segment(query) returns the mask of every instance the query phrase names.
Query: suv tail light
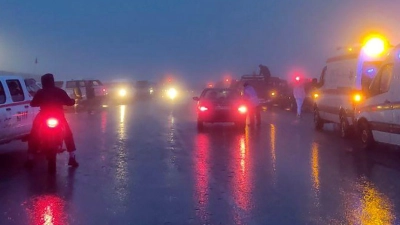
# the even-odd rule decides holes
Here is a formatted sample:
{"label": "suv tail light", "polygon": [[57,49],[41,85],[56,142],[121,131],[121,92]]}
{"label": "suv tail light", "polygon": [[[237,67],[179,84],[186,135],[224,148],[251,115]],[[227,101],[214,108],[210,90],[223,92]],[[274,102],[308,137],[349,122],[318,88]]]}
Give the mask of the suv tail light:
{"label": "suv tail light", "polygon": [[46,123],[49,128],[54,128],[58,126],[59,122],[58,120],[54,118],[51,118],[47,120]]}

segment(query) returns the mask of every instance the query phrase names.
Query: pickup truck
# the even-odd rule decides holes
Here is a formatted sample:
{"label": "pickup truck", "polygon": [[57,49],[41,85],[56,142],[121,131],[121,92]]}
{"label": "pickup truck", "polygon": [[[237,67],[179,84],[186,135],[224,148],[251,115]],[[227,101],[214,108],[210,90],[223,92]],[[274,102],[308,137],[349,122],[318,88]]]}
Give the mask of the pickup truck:
{"label": "pickup truck", "polygon": [[29,106],[32,99],[32,96],[27,89],[25,81],[21,76],[6,76],[0,76],[0,144],[8,143],[14,140],[19,140],[26,141],[31,129],[35,117],[39,111],[39,108],[33,108]]}

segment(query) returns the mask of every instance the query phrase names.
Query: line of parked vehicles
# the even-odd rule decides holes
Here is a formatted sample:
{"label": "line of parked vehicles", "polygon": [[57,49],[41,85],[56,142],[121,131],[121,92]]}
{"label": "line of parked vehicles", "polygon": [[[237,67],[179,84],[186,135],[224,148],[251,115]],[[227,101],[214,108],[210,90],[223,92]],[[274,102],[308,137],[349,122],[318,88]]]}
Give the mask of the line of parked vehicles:
{"label": "line of parked vehicles", "polygon": [[[323,130],[324,124],[331,123],[339,124],[342,138],[355,136],[359,137],[365,149],[372,148],[376,142],[400,146],[400,92],[400,45],[394,47],[379,37],[373,37],[363,45],[340,49],[337,55],[328,59],[318,82],[318,88],[311,96],[310,103],[313,109],[315,130]],[[37,108],[32,108],[29,104],[35,94],[41,87],[35,79],[12,75],[1,75],[0,80],[0,145],[15,140],[26,140],[29,134],[33,120],[38,112]],[[113,102],[117,99],[129,102],[133,99],[157,96],[175,99],[179,94],[179,90],[173,85],[158,86],[148,81],[133,82],[121,81],[105,84],[95,79],[88,79],[84,80],[62,80],[56,81],[56,85],[66,91],[70,97],[76,100],[78,106],[87,103],[86,88],[94,88],[96,101],[100,104],[105,104],[109,101]],[[249,82],[256,87],[261,83],[258,76],[246,76],[227,89],[206,89],[199,98],[195,98],[198,103],[198,127],[202,127],[204,122],[208,122],[212,114],[218,111],[217,120],[221,121],[226,120],[226,110],[234,108],[229,119],[236,123],[238,127],[243,127],[244,122],[243,117],[247,110],[243,103],[235,101],[232,107],[229,102],[233,99],[238,99],[238,89],[242,82]],[[293,106],[294,102],[288,83],[280,79],[269,79],[269,89],[255,88],[263,93],[264,104],[278,104],[282,106]],[[218,110],[212,104],[208,104],[212,94],[216,99]]]}
{"label": "line of parked vehicles", "polygon": [[[331,123],[338,124],[340,128],[340,133],[343,138],[356,137],[360,138],[363,149],[369,149],[374,147],[376,143],[381,143],[400,146],[400,45],[393,46],[381,36],[371,36],[363,44],[339,49],[336,55],[328,59],[319,79],[310,80],[307,87],[308,97],[303,107],[310,109],[314,116],[314,126],[316,130],[323,130],[324,124]],[[232,83],[229,88],[206,88],[199,97],[192,98],[197,102],[198,128],[203,129],[203,122],[234,122],[238,127],[243,127],[243,115],[246,109],[244,103],[240,102],[241,98],[234,94],[241,90],[244,82],[250,83],[256,90],[262,105],[277,105],[294,110],[296,106],[290,85],[284,80],[273,77],[266,79],[262,76],[252,75],[243,75],[240,80]],[[214,93],[217,97],[209,97],[209,93]]]}

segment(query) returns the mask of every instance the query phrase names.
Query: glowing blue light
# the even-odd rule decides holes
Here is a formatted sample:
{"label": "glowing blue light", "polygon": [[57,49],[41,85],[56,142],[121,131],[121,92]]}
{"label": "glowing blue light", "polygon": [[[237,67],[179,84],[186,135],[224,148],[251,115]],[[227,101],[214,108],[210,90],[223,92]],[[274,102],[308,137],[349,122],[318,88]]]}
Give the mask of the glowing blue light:
{"label": "glowing blue light", "polygon": [[374,69],[372,68],[370,69],[368,69],[367,72],[369,73],[373,73],[374,71]]}

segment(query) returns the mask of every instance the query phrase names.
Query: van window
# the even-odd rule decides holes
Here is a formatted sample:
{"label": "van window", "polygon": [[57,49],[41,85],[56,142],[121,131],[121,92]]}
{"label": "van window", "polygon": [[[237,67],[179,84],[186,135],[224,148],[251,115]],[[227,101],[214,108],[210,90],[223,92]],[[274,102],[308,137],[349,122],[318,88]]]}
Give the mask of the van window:
{"label": "van window", "polygon": [[67,81],[66,88],[75,88],[76,86],[76,81]]}
{"label": "van window", "polygon": [[15,79],[11,80],[7,80],[6,82],[8,87],[10,91],[10,92],[13,102],[17,102],[24,101],[25,99],[25,98],[21,84],[19,80]]}
{"label": "van window", "polygon": [[392,79],[393,73],[393,64],[389,64],[382,67],[377,76],[373,80],[369,89],[370,89],[370,94],[374,96],[375,95],[377,95],[385,93],[389,91],[390,85]]}
{"label": "van window", "polygon": [[6,97],[3,85],[0,81],[0,104],[4,104],[6,101]]}
{"label": "van window", "polygon": [[85,87],[86,86],[85,81],[79,81],[79,87]]}
{"label": "van window", "polygon": [[389,91],[390,85],[392,79],[393,71],[393,64],[388,64],[390,65],[387,65],[382,68],[382,72],[380,86],[380,93],[385,93]]}
{"label": "van window", "polygon": [[37,91],[41,89],[37,84],[35,80],[33,79],[25,79],[24,81],[29,93],[33,96],[37,93]]}
{"label": "van window", "polygon": [[370,86],[372,81],[375,77],[377,74],[378,69],[382,63],[381,61],[366,61],[368,62],[364,62],[362,70],[361,83],[362,90],[366,90]]}

